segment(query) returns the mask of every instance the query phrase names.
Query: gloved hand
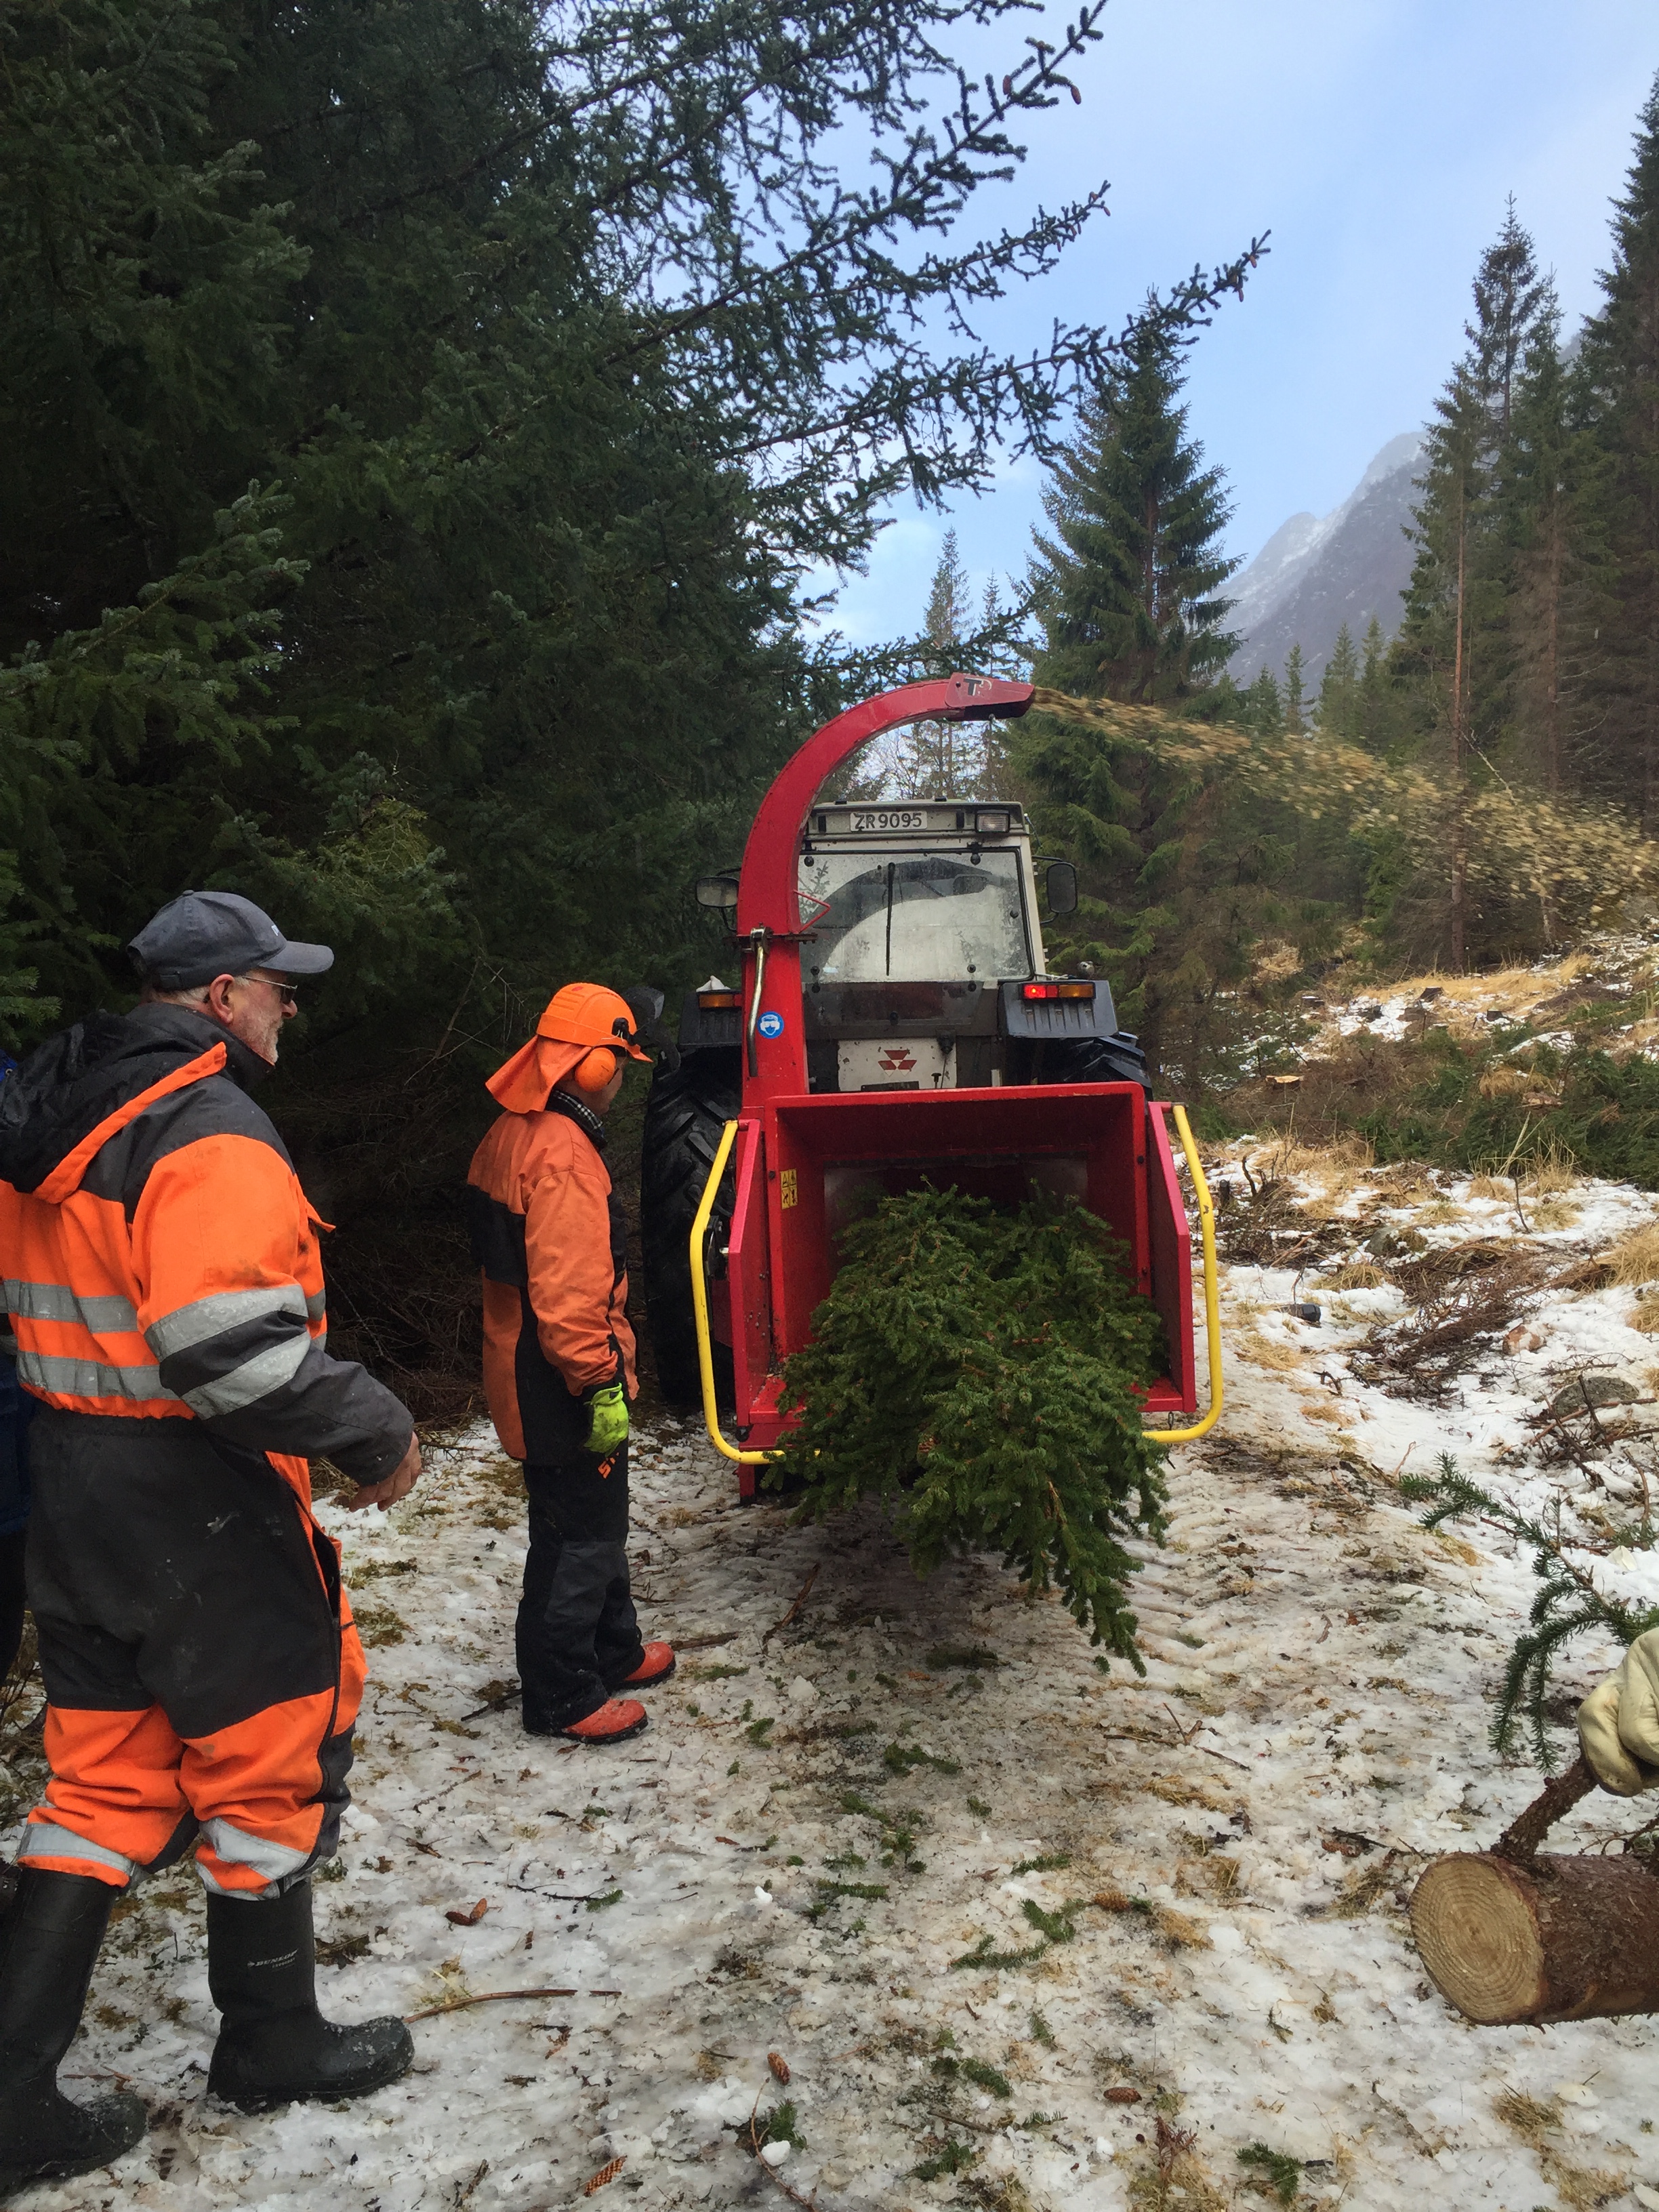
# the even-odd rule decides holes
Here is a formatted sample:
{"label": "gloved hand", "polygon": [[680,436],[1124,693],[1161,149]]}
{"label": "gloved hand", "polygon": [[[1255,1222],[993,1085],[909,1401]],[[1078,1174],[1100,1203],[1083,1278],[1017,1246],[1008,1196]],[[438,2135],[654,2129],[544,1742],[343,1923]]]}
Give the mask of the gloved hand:
{"label": "gloved hand", "polygon": [[621,1381],[593,1390],[586,1400],[590,1411],[590,1425],[584,1449],[599,1458],[609,1458],[626,1443],[629,1433],[629,1407]]}
{"label": "gloved hand", "polygon": [[1620,1666],[1584,1698],[1578,1710],[1577,1723],[1583,1753],[1603,1788],[1617,1795],[1630,1796],[1659,1786],[1659,1628],[1646,1632],[1632,1644]]}

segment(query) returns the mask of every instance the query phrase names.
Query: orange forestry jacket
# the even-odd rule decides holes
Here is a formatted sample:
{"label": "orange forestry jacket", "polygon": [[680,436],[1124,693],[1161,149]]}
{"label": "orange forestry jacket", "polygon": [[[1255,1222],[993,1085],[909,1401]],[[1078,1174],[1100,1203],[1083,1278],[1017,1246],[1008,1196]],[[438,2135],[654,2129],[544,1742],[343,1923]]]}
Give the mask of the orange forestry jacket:
{"label": "orange forestry jacket", "polygon": [[479,1145],[468,1173],[467,1207],[473,1255],[483,1273],[485,1385],[491,1416],[504,1449],[513,1458],[553,1464],[581,1451],[588,1425],[582,1394],[622,1379],[630,1399],[635,1391],[634,1335],[627,1320],[626,1231],[603,1157],[603,1122],[581,1103],[556,1091],[543,1112],[503,1112]]}
{"label": "orange forestry jacket", "polygon": [[76,1414],[202,1422],[229,1443],[262,1452],[302,1494],[308,1494],[308,1459],[325,1453],[357,1482],[378,1481],[399,1462],[413,1431],[407,1409],[359,1365],[329,1358],[319,1224],[273,1126],[244,1087],[266,1073],[266,1064],[210,1018],[186,1006],[154,1004],[120,1018],[100,1013],[47,1041],[0,1086],[0,1264],[22,1384],[46,1404]]}

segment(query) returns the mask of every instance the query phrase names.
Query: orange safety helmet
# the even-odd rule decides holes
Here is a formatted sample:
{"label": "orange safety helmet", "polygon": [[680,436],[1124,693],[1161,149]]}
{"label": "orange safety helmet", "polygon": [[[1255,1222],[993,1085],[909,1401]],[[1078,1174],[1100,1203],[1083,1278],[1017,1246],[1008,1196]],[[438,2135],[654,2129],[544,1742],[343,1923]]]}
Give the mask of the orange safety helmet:
{"label": "orange safety helmet", "polygon": [[624,997],[609,988],[578,981],[564,987],[551,999],[538,1021],[535,1036],[488,1079],[487,1087],[504,1108],[519,1112],[541,1111],[554,1087],[573,1072],[580,1089],[593,1094],[604,1090],[615,1071],[617,1055],[624,1054],[649,1066],[649,1055],[638,1048],[636,1018]]}
{"label": "orange safety helmet", "polygon": [[606,1054],[623,1052],[648,1065],[650,1057],[637,1047],[635,1018],[631,1008],[621,995],[609,988],[580,981],[564,986],[551,1000],[538,1024],[537,1037],[593,1048],[574,1070],[580,1088],[593,1093],[604,1089],[615,1071],[615,1060]]}

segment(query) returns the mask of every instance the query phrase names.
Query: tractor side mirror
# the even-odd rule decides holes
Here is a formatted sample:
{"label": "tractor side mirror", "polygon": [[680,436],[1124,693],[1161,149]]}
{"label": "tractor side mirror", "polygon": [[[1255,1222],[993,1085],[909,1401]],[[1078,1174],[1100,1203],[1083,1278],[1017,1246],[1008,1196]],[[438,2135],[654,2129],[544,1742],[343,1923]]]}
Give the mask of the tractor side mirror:
{"label": "tractor side mirror", "polygon": [[1048,865],[1045,876],[1046,897],[1050,915],[1058,918],[1071,915],[1077,910],[1079,896],[1077,871],[1073,864],[1066,860],[1055,860]]}
{"label": "tractor side mirror", "polygon": [[731,909],[737,906],[738,898],[738,883],[733,876],[716,875],[698,878],[695,884],[695,897],[698,905],[706,908]]}

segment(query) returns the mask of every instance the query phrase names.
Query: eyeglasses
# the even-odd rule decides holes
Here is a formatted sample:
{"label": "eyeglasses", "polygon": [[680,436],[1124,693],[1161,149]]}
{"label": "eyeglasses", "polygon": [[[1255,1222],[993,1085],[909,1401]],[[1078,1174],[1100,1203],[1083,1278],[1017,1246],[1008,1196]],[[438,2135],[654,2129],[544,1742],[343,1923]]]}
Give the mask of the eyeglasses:
{"label": "eyeglasses", "polygon": [[246,984],[262,984],[276,992],[282,1000],[297,1007],[299,1002],[298,988],[289,981],[254,975],[242,975],[233,979]]}

